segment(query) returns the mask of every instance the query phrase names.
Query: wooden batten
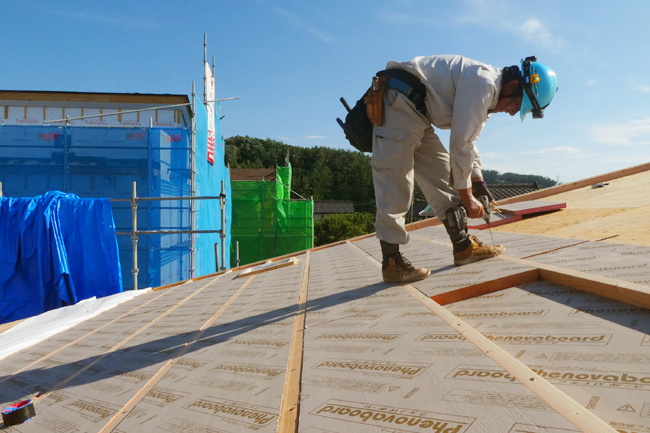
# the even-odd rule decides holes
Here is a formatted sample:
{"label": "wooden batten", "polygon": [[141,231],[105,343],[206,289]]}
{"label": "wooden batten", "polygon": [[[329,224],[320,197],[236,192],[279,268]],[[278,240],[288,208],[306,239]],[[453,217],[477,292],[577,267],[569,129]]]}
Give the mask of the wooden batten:
{"label": "wooden batten", "polygon": [[303,357],[304,336],[307,302],[309,275],[310,257],[310,253],[307,252],[304,265],[300,293],[298,301],[297,314],[295,320],[285,384],[277,433],[293,433],[298,431],[298,423]]}
{"label": "wooden batten", "polygon": [[524,284],[538,280],[540,277],[540,270],[533,269],[494,280],[484,282],[430,297],[440,305],[445,305],[476,297],[522,284]]}
{"label": "wooden batten", "polygon": [[634,283],[559,267],[521,259],[505,256],[501,256],[498,258],[520,264],[537,268],[540,274],[540,278],[547,281],[605,297],[611,299],[638,306],[650,309],[650,287]]}
{"label": "wooden batten", "polygon": [[[496,344],[432,299],[410,284],[406,284],[401,287],[470,342],[478,349],[499,365],[571,423],[584,433],[616,433],[616,431],[605,422],[540,376]],[[380,263],[355,245],[350,243],[359,253],[363,255],[377,267],[381,267]]]}
{"label": "wooden batten", "polygon": [[[98,433],[106,433],[113,432],[122,420],[128,416],[128,415],[165,376],[178,361],[191,349],[194,344],[205,332],[215,320],[225,310],[236,300],[239,295],[251,282],[256,277],[251,275],[244,283],[229,299],[222,307],[210,317],[199,330],[195,332],[170,360],[166,362],[150,380],[115,414]],[[212,282],[198,290],[195,294],[199,292],[212,283]],[[188,296],[183,302],[189,298]]]}
{"label": "wooden batten", "polygon": [[428,297],[411,285],[404,285],[403,288],[444,321],[495,362],[499,365],[571,423],[584,433],[615,433],[616,431],[605,422],[540,376],[479,332],[461,320],[452,313]]}
{"label": "wooden batten", "polygon": [[605,182],[627,176],[650,170],[650,163],[643,164],[616,171],[596,176],[573,182],[547,188],[510,198],[498,201],[496,205],[502,205],[530,200],[534,200],[585,187],[601,182]]}

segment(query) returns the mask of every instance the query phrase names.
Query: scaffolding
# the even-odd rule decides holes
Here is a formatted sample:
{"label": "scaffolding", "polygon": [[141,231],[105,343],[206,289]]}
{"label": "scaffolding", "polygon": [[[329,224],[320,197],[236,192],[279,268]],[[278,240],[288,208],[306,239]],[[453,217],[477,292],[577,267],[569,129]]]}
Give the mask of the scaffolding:
{"label": "scaffolding", "polygon": [[[226,236],[225,230],[221,229],[217,230],[138,230],[137,211],[139,201],[156,201],[169,200],[173,201],[180,200],[219,200],[221,209],[221,228],[225,227],[225,207],[226,203],[225,182],[222,181],[220,196],[210,197],[138,197],[137,194],[137,184],[134,180],[132,191],[132,199],[110,199],[111,202],[130,202],[132,211],[132,228],[131,232],[115,232],[116,235],[130,235],[133,247],[133,265],[132,269],[133,281],[133,290],[138,290],[138,276],[139,270],[137,256],[137,247],[140,234],[142,235],[198,234],[217,233],[220,235],[221,243],[221,269],[218,265],[219,261],[217,258],[217,244],[215,244],[215,263],[216,271],[225,270],[226,256],[225,240]],[[0,182],[0,197],[1,195],[1,184]]]}
{"label": "scaffolding", "polygon": [[233,219],[231,229],[231,260],[238,255],[233,250],[239,242],[239,254],[240,264],[243,265],[313,247],[314,230],[313,213],[313,199],[290,200],[292,171],[290,164],[286,167],[277,167],[277,181],[231,181],[232,192],[231,197]]}

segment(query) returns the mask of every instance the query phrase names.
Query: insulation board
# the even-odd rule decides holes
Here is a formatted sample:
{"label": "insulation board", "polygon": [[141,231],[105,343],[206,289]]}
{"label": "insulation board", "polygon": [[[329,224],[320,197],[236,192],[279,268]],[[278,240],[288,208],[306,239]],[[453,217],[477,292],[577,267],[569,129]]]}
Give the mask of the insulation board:
{"label": "insulation board", "polygon": [[[470,343],[460,341],[432,344],[428,341],[429,332],[457,333],[401,287],[383,283],[376,267],[349,246],[342,246],[314,252],[310,274],[305,339],[299,431],[308,433],[349,432],[478,432],[513,432],[517,431],[544,432],[577,431],[564,418],[517,381],[502,383],[464,380],[467,373],[466,364],[480,365],[487,369],[499,368],[495,363]],[[335,266],[339,272],[330,273]]]}
{"label": "insulation board", "polygon": [[276,432],[280,408],[303,268],[303,261],[296,265],[257,275],[252,281],[174,366],[118,426],[118,431],[152,432],[156,431],[239,432]]}
{"label": "insulation board", "polygon": [[[431,271],[431,275],[426,279],[412,284],[428,296],[433,296],[453,291],[465,287],[514,275],[533,269],[530,267],[496,259],[490,259],[474,263],[468,266],[459,267],[454,265],[452,251],[450,247],[434,244],[412,237],[409,243],[400,248],[405,257],[416,267],[423,267]],[[379,243],[376,239],[366,239],[353,243],[379,261],[382,261]],[[380,271],[376,270],[377,275],[380,275]]]}
{"label": "insulation board", "polygon": [[[448,309],[572,398],[615,428],[626,427],[619,431],[650,432],[650,336],[650,311],[588,293],[540,280],[501,291],[502,298],[474,298],[448,305]],[[482,375],[491,383],[505,383],[502,367],[495,370],[472,364],[465,379],[471,381]],[[436,333],[434,342],[464,341],[455,333]]]}
{"label": "insulation board", "polygon": [[562,267],[597,275],[603,276],[650,286],[650,248],[641,246],[600,242],[588,242],[568,248],[530,258],[529,260]]}

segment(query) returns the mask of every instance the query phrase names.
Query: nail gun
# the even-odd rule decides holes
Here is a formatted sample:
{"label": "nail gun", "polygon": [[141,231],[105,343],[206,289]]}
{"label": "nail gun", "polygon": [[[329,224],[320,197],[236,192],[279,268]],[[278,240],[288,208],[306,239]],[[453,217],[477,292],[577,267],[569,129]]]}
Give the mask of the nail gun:
{"label": "nail gun", "polygon": [[487,195],[483,195],[476,198],[480,201],[484,208],[484,214],[483,219],[488,225],[492,241],[493,247],[495,246],[493,236],[491,230],[491,217],[493,208],[500,213],[500,211],[490,201]]}

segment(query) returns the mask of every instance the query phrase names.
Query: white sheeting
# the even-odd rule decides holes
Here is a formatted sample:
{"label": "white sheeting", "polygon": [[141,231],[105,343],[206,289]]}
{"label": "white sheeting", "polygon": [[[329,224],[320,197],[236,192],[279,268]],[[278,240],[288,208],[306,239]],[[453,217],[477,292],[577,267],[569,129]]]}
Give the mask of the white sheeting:
{"label": "white sheeting", "polygon": [[135,291],[131,290],[98,299],[95,297],[83,300],[74,305],[55,309],[33,317],[0,334],[0,360],[16,352],[46,339],[53,335],[63,331],[114,307],[152,290],[149,288]]}

